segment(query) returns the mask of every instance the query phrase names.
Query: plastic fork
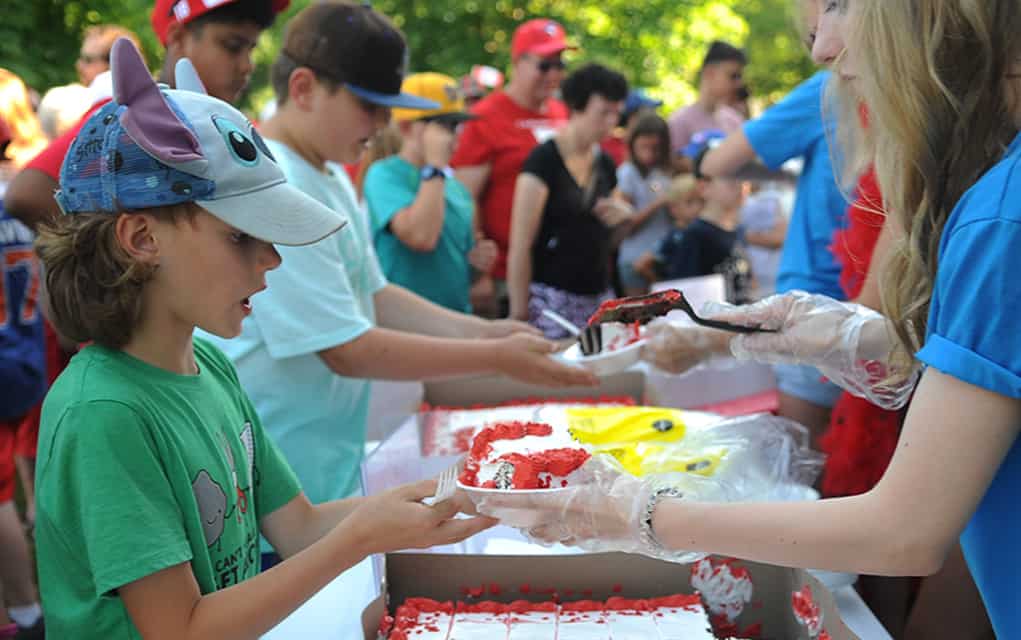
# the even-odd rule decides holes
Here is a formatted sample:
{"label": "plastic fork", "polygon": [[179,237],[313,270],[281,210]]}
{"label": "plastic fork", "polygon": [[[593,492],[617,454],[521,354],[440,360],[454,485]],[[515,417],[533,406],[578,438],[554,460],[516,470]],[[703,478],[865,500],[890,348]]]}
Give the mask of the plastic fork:
{"label": "plastic fork", "polygon": [[665,291],[639,296],[617,299],[603,304],[589,320],[589,326],[597,326],[607,322],[636,323],[645,324],[657,317],[662,316],[674,309],[678,309],[686,313],[695,324],[721,330],[739,333],[776,332],[756,326],[748,326],[735,324],[725,321],[701,318],[697,315],[680,290],[670,289]]}
{"label": "plastic fork", "polygon": [[457,481],[463,467],[464,459],[460,458],[456,463],[444,470],[438,479],[437,489],[433,497],[433,502],[437,503],[450,498],[454,495],[457,489]]}
{"label": "plastic fork", "polygon": [[549,309],[543,309],[542,314],[566,330],[573,336],[577,338],[582,355],[589,356],[594,355],[600,352],[602,348],[602,333],[600,325],[588,325],[584,328],[580,328],[563,316]]}

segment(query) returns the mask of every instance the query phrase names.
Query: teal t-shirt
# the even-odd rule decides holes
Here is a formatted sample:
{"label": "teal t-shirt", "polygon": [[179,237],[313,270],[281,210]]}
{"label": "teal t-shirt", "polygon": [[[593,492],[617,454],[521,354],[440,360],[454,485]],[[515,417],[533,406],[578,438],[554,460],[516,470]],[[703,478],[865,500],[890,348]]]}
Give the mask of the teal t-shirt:
{"label": "teal t-shirt", "polygon": [[375,326],[374,295],[387,285],[371,243],[366,216],[342,167],[327,164],[327,171],[319,171],[282,143],[265,140],[290,184],[327,206],[346,214],[350,221],[344,228],[316,243],[299,247],[277,246],[283,263],[266,275],[267,289],[252,297],[252,314],[243,321],[241,335],[231,340],[208,337],[229,356],[265,427],[298,475],[306,495],[314,504],[346,497],[360,490],[360,464],[364,451],[371,386],[370,380],[335,375],[317,353],[354,340]]}
{"label": "teal t-shirt", "polygon": [[395,155],[376,162],[367,171],[363,188],[371,219],[372,234],[382,269],[388,279],[440,305],[459,312],[470,312],[469,291],[471,284],[471,268],[466,257],[474,244],[472,218],[474,205],[471,195],[464,185],[451,175],[444,179],[444,220],[441,234],[434,250],[427,252],[412,250],[389,230],[390,222],[397,213],[411,205],[416,198],[420,184],[419,169],[399,156]]}
{"label": "teal t-shirt", "polygon": [[37,497],[36,539],[40,587],[48,637],[115,640],[140,638],[116,592],[119,587],[180,563],[190,562],[201,592],[206,595],[259,574],[259,520],[299,495],[299,483],[272,441],[265,435],[258,417],[241,388],[230,362],[215,347],[196,339],[194,348],[199,374],[187,376],[156,368],[124,353],[93,345],[79,352],[55,382],[44,403],[39,438],[36,479]]}

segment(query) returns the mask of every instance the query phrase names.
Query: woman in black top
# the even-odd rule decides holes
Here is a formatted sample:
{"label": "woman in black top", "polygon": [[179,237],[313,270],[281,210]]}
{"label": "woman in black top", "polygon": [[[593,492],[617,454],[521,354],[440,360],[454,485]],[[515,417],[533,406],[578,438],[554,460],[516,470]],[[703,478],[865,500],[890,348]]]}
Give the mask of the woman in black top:
{"label": "woman in black top", "polygon": [[627,82],[621,74],[596,64],[590,64],[569,75],[560,89],[570,112],[569,122],[554,138],[536,147],[525,162],[517,181],[512,209],[507,278],[512,318],[527,320],[551,338],[565,337],[567,332],[543,316],[542,310],[548,308],[565,316],[580,327],[601,301],[611,298],[611,236],[614,228],[634,214],[629,204],[616,193],[616,171],[612,159],[599,149],[598,143],[616,126],[627,91]]}

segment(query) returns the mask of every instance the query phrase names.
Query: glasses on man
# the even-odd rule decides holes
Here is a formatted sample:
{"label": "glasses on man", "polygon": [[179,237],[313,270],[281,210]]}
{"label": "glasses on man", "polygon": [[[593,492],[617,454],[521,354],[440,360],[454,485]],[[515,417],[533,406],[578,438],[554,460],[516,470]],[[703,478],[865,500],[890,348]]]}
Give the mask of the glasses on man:
{"label": "glasses on man", "polygon": [[562,60],[557,58],[558,59],[542,59],[537,62],[537,69],[544,74],[549,72],[554,69],[561,71],[567,67]]}

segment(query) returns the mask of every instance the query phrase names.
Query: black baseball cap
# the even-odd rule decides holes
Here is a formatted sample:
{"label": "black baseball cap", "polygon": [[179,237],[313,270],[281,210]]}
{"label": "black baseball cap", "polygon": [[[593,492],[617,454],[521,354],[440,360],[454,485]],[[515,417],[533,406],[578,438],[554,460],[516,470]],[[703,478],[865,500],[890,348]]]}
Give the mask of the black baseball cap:
{"label": "black baseball cap", "polygon": [[282,53],[294,62],[343,85],[352,93],[369,102],[383,106],[412,109],[436,109],[439,105],[435,102],[401,92],[401,86],[406,72],[408,52],[404,36],[390,20],[367,5],[346,2],[326,1],[311,5],[294,17],[287,26]]}

